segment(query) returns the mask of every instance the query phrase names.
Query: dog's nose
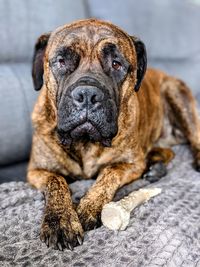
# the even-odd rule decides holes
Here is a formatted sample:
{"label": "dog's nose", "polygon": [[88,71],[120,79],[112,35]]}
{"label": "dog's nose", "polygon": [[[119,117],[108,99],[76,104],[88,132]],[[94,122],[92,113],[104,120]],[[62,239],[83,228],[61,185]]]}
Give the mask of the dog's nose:
{"label": "dog's nose", "polygon": [[78,86],[71,93],[73,101],[77,106],[82,107],[86,105],[91,107],[98,103],[102,102],[104,98],[104,94],[101,89],[98,88],[93,86]]}

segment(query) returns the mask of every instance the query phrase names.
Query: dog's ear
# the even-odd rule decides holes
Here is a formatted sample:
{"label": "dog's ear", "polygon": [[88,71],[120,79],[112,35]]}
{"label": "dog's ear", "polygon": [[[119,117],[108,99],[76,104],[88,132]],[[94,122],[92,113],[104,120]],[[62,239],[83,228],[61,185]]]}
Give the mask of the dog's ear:
{"label": "dog's ear", "polygon": [[131,37],[132,40],[134,44],[137,56],[137,81],[134,90],[137,92],[139,89],[144,76],[147,68],[147,58],[146,49],[144,43],[139,39],[135,37]]}
{"label": "dog's ear", "polygon": [[43,84],[44,62],[44,56],[46,48],[50,35],[50,33],[46,33],[48,34],[44,34],[39,37],[35,45],[34,53],[33,57],[32,68],[32,74],[33,82],[35,90],[40,90]]}

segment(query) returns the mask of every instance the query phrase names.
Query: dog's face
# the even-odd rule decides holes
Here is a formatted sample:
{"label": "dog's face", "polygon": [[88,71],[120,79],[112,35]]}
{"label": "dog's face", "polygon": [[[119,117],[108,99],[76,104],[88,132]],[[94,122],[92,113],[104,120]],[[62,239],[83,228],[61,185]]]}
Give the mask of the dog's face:
{"label": "dog's face", "polygon": [[76,24],[76,23],[59,28],[53,33],[40,37],[36,45],[33,63],[33,79],[36,90],[40,89],[44,83],[46,87],[54,98],[54,104],[57,112],[56,116],[57,124],[57,132],[60,139],[64,144],[70,144],[74,141],[83,139],[102,143],[105,147],[110,145],[113,137],[117,134],[118,128],[118,118],[121,104],[125,95],[124,86],[127,86],[126,81],[132,83],[131,90],[138,90],[146,69],[146,56],[144,44],[136,38],[132,38],[112,24],[95,20],[86,20]]}

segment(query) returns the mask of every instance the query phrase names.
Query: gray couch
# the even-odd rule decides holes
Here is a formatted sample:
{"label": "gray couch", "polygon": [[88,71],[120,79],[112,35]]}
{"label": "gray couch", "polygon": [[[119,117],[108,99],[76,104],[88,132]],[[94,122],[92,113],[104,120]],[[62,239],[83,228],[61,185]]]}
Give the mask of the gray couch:
{"label": "gray couch", "polygon": [[[86,234],[86,241],[83,246],[70,253],[64,254],[47,250],[38,240],[39,228],[43,205],[42,195],[29,188],[25,183],[21,182],[3,183],[13,181],[25,181],[26,169],[31,147],[31,141],[32,131],[30,117],[37,95],[33,88],[31,77],[31,60],[35,41],[40,34],[47,32],[62,24],[89,17],[95,17],[111,21],[125,29],[131,34],[139,36],[146,44],[148,56],[148,65],[162,69],[173,75],[181,78],[186,81],[193,91],[194,95],[200,100],[199,82],[200,76],[200,37],[199,33],[200,17],[200,0],[100,0],[44,0],[40,1],[32,0],[0,0],[0,30],[1,34],[0,45],[0,182],[5,184],[0,185],[0,218],[4,218],[2,224],[0,220],[0,266],[7,266],[149,266],[200,266],[199,220],[200,216],[200,211],[198,207],[200,191],[199,175],[191,169],[191,156],[186,147],[175,148],[178,153],[177,159],[169,166],[170,174],[155,185],[163,188],[163,194],[143,207],[138,208],[132,217],[131,226],[124,232],[118,235],[110,232],[102,227]],[[71,185],[74,199],[78,200],[92,181],[80,182]],[[148,184],[143,181],[139,181],[124,188],[118,196],[122,196],[131,190]]]}

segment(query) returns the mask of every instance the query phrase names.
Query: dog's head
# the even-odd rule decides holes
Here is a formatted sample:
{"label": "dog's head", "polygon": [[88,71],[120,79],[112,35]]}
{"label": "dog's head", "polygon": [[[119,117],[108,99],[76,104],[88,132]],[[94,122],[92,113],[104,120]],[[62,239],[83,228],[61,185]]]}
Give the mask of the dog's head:
{"label": "dog's head", "polygon": [[120,111],[121,104],[127,99],[126,96],[132,94],[134,90],[138,91],[142,80],[146,70],[146,53],[144,44],[137,38],[131,37],[113,24],[92,19],[89,19],[66,25],[49,34],[42,35],[38,40],[35,47],[32,72],[35,89],[40,90],[43,84],[51,96],[56,113],[57,132],[60,139],[64,144],[69,144],[73,141],[85,139],[87,140],[100,142],[105,146],[109,146],[113,137],[118,133],[118,118]]}

